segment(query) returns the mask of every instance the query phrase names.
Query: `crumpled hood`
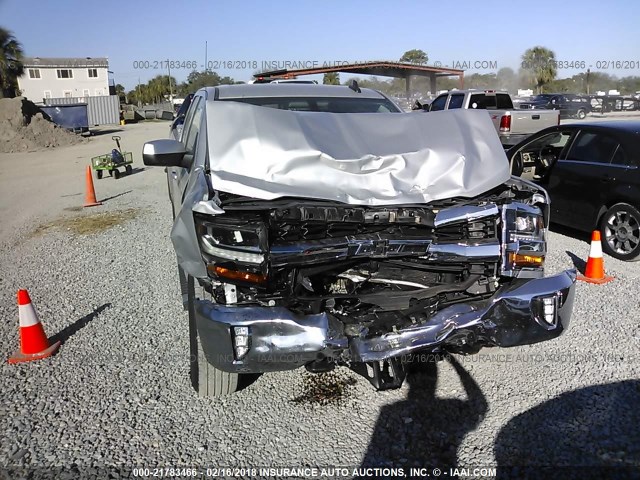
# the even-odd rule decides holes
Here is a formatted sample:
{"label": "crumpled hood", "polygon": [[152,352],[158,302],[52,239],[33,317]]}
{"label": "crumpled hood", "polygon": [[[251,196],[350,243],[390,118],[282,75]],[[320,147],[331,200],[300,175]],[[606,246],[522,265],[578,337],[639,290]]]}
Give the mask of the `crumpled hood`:
{"label": "crumpled hood", "polygon": [[337,114],[320,112],[294,112],[225,101],[210,101],[207,107],[207,124],[211,183],[214,189],[239,195],[268,200],[286,196],[330,200],[356,205],[392,205],[422,203],[459,196],[473,197],[501,184],[510,178],[508,162],[487,111],[459,110],[424,114],[374,113]]}

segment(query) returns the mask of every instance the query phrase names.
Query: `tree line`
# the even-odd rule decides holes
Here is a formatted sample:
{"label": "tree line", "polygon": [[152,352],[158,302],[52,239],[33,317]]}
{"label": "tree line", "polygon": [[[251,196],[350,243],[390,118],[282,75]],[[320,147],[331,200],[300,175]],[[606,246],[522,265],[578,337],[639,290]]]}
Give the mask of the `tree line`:
{"label": "tree line", "polygon": [[188,76],[186,81],[179,83],[174,77],[166,75],[159,75],[151,79],[145,84],[140,84],[125,94],[124,90],[119,94],[122,102],[134,104],[146,104],[159,103],[167,99],[172,95],[175,97],[183,97],[186,95],[206,86],[212,86],[243,83],[227,76],[221,76],[217,73],[213,71],[192,71]]}

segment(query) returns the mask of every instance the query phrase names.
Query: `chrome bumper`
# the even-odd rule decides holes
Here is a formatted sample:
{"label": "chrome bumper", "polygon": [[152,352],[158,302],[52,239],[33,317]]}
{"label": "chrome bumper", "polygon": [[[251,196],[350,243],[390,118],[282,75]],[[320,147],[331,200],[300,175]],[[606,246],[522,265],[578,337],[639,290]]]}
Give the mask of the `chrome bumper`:
{"label": "chrome bumper", "polygon": [[[453,305],[440,310],[424,324],[373,338],[348,338],[344,336],[342,322],[326,313],[311,315],[298,315],[282,307],[235,307],[218,305],[207,301],[198,301],[195,308],[198,331],[207,360],[221,370],[232,372],[263,372],[293,369],[322,358],[330,358],[353,362],[378,361],[449,345],[478,345],[507,347],[535,343],[555,338],[568,328],[573,307],[576,276],[576,270],[569,270],[554,276],[515,282],[497,291],[492,298],[482,301]],[[249,326],[249,351],[240,361],[235,358],[233,347],[232,329],[238,326]],[[549,308],[545,317],[545,305]]]}

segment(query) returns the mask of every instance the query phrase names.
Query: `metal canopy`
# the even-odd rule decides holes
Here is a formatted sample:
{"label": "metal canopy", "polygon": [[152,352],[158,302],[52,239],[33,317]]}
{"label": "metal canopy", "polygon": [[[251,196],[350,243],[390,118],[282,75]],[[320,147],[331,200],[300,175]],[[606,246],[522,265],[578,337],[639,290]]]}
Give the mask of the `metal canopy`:
{"label": "metal canopy", "polygon": [[421,76],[430,78],[430,90],[433,95],[436,91],[436,77],[446,77],[455,76],[459,77],[460,88],[464,88],[464,70],[398,62],[384,61],[369,61],[349,64],[332,65],[312,68],[288,70],[289,69],[262,72],[254,75],[256,79],[260,78],[272,80],[279,79],[290,79],[305,75],[329,73],[333,72],[381,76],[406,79],[406,93],[409,98],[411,76]]}

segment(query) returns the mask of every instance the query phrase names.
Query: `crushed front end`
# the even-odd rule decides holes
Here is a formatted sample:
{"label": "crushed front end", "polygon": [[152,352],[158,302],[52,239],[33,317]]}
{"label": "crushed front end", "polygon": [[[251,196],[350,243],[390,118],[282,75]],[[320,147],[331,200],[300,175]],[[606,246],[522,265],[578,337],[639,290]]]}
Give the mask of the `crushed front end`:
{"label": "crushed front end", "polygon": [[554,339],[568,327],[573,305],[575,271],[544,278],[548,200],[545,194],[514,180],[474,199],[455,198],[426,205],[404,205],[396,207],[355,206],[329,202],[287,198],[269,201],[224,194],[215,200],[222,213],[216,215],[194,212],[194,222],[208,276],[199,280],[207,294],[195,304],[198,332],[208,361],[220,370],[245,373],[274,371],[305,367],[317,371],[344,364],[364,375],[379,389],[399,387],[404,378],[404,364],[416,352],[443,352],[474,353],[484,346],[510,347]]}

